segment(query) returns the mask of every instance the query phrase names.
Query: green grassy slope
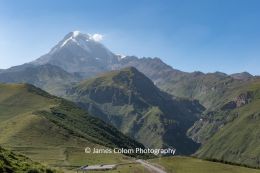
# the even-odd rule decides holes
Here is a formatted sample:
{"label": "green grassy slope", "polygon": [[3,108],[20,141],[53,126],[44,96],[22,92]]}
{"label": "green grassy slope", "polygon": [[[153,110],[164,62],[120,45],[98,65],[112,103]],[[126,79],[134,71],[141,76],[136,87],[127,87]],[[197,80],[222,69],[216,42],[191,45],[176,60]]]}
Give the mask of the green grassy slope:
{"label": "green grassy slope", "polygon": [[161,91],[144,75],[132,67],[117,71],[113,71],[85,81],[67,91],[67,98],[77,102],[83,107],[94,114],[98,116],[105,121],[112,124],[124,133],[131,136],[149,147],[176,147],[179,154],[189,154],[195,151],[198,145],[186,137],[186,131],[195,121],[203,108],[198,102],[183,99],[175,98]]}
{"label": "green grassy slope", "polygon": [[109,147],[121,147],[128,148],[143,147],[142,145],[127,137],[111,126],[98,119],[91,116],[87,113],[70,102],[64,100],[53,96],[31,85],[23,84],[0,84],[0,144],[6,147],[24,154],[28,156],[34,160],[48,164],[59,166],[76,166],[88,163],[99,163],[105,161],[112,163],[117,163],[124,160],[124,156],[119,154],[114,155],[104,154],[84,154],[85,147],[100,147],[104,148]]}
{"label": "green grassy slope", "polygon": [[22,155],[19,155],[12,152],[4,149],[1,146],[0,149],[0,172],[3,173],[54,173],[58,171],[56,171],[41,165],[38,163],[34,162],[28,158]]}
{"label": "green grassy slope", "polygon": [[166,169],[167,173],[260,173],[260,170],[252,169],[238,166],[230,165],[219,163],[202,160],[193,158],[185,157],[166,157],[168,158],[164,158],[151,160],[152,163],[163,166]]}
{"label": "green grassy slope", "polygon": [[180,97],[191,98],[199,100],[201,104],[209,110],[214,110],[216,106],[217,106],[221,103],[223,95],[225,95],[235,88],[246,83],[242,80],[237,80],[225,74],[219,72],[213,73],[204,74],[200,72],[195,72],[193,73],[189,73],[178,76],[158,84],[158,87],[172,94]]}
{"label": "green grassy slope", "polygon": [[[215,129],[213,133],[209,134],[209,138],[196,154],[200,157],[208,158],[231,162],[244,164],[255,167],[260,167],[260,140],[259,136],[260,132],[260,84],[259,80],[254,82],[250,82],[241,87],[238,88],[232,92],[228,95],[229,100],[228,100],[218,109],[211,115],[210,119],[205,119],[201,126],[206,131],[210,131],[213,126]],[[205,135],[202,131],[200,135]]]}

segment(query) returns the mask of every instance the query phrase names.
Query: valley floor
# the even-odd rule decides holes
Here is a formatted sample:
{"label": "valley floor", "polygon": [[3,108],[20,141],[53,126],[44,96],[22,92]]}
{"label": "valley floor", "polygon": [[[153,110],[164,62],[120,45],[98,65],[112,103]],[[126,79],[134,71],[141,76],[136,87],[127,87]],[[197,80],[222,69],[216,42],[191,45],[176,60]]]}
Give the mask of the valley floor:
{"label": "valley floor", "polygon": [[164,167],[165,168],[167,173],[260,173],[260,170],[256,169],[252,169],[244,167],[237,166],[219,163],[207,161],[199,159],[187,157],[180,157],[176,156],[178,157],[170,157],[150,160],[150,162]]}
{"label": "valley floor", "polygon": [[[207,161],[199,159],[188,157],[182,157],[176,156],[178,157],[169,157],[154,159],[147,161],[138,160],[134,163],[124,164],[118,166],[115,170],[103,171],[91,171],[87,173],[260,173],[260,170],[237,166],[219,163]],[[65,173],[73,173],[77,172],[74,170],[70,170],[72,171],[65,171]]]}

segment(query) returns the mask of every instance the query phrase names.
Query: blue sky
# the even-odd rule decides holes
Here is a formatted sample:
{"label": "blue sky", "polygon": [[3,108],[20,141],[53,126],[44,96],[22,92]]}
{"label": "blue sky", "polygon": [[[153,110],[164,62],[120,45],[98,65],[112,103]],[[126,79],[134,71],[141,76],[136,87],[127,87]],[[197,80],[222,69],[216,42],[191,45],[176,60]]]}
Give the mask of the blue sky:
{"label": "blue sky", "polygon": [[174,68],[189,72],[194,71],[212,72],[219,71],[230,73],[245,71],[255,74],[260,74],[260,0],[161,0],[44,0],[0,0],[0,68],[7,68],[11,66],[18,65],[35,59],[47,52],[70,31],[77,30],[87,33],[98,33],[104,35],[103,43],[114,52],[120,54],[153,57],[159,57]]}

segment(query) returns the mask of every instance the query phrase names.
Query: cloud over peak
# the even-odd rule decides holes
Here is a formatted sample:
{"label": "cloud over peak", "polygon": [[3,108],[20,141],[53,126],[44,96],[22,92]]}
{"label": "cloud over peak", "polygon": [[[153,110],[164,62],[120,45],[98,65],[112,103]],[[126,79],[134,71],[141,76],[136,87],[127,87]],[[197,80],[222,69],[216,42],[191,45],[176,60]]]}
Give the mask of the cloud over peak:
{"label": "cloud over peak", "polygon": [[93,40],[98,42],[103,40],[104,36],[104,35],[96,33],[91,36],[91,37]]}

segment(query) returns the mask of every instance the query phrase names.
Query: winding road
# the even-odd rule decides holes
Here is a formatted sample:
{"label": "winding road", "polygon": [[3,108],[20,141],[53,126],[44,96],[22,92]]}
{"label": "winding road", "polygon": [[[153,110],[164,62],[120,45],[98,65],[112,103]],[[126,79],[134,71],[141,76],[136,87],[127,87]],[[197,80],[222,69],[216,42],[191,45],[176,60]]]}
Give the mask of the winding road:
{"label": "winding road", "polygon": [[151,164],[142,160],[137,160],[135,161],[143,165],[150,170],[155,173],[168,173],[162,169]]}

